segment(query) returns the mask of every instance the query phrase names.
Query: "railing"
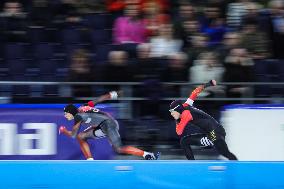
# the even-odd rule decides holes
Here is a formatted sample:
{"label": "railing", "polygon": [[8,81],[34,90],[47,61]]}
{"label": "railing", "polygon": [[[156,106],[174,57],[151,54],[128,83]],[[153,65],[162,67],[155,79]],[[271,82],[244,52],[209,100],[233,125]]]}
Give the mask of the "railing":
{"label": "railing", "polygon": [[[58,98],[65,98],[69,97],[76,101],[83,101],[92,100],[96,98],[91,96],[85,97],[73,97],[72,92],[72,85],[89,85],[93,87],[96,86],[104,88],[110,86],[119,86],[123,92],[124,96],[119,98],[119,104],[116,104],[117,107],[121,107],[121,117],[126,118],[131,118],[132,106],[135,101],[139,101],[148,100],[148,98],[134,96],[134,87],[141,86],[144,84],[141,82],[63,82],[21,81],[0,81],[0,103],[11,103],[13,98],[11,95],[3,95],[1,90],[6,87],[21,85],[34,87],[51,86],[58,86]],[[217,84],[224,89],[228,86],[240,86],[249,88],[242,96],[235,98],[229,97],[225,95],[225,93],[222,94],[213,98],[199,96],[198,101],[217,101],[221,102],[232,103],[237,101],[245,104],[258,103],[282,103],[284,100],[283,91],[284,82],[221,82]],[[163,87],[168,86],[178,86],[180,91],[179,92],[180,95],[172,96],[168,95],[159,99],[161,101],[170,101],[174,99],[178,99],[182,100],[186,99],[189,93],[193,88],[193,87],[201,83],[183,82],[164,82],[160,83]],[[275,88],[279,89],[280,93],[274,95],[261,97],[254,96],[254,89],[260,86],[264,87],[271,88]],[[32,99],[34,96],[33,95],[26,97]],[[46,100],[49,97],[42,97]],[[37,97],[41,97],[39,94]]]}
{"label": "railing", "polygon": [[[12,86],[21,85],[42,86],[55,85],[59,86],[59,96],[64,97],[72,97],[72,92],[71,85],[75,85],[106,86],[110,86],[112,85],[121,86],[121,88],[124,92],[124,97],[120,98],[121,101],[127,101],[148,100],[145,98],[140,98],[133,96],[132,90],[133,86],[138,86],[144,84],[141,82],[44,82],[38,81],[40,82],[28,81],[0,81],[0,86]],[[199,100],[204,101],[233,101],[237,100],[244,101],[266,101],[274,100],[283,101],[284,99],[281,94],[276,94],[276,96],[266,97],[257,97],[253,96],[253,92],[254,91],[250,91],[249,95],[243,96],[238,98],[222,97],[210,98],[204,97],[200,97]],[[217,85],[226,87],[229,86],[234,86],[238,85],[239,86],[251,88],[253,90],[254,87],[259,86],[279,87],[284,88],[284,82],[221,82]],[[192,87],[200,84],[201,83],[183,82],[162,82],[163,86],[181,86],[181,93],[185,93],[186,98],[187,93]],[[175,97],[168,97],[159,99],[164,100],[181,99],[185,99],[181,97],[173,96]],[[88,100],[93,99],[93,97],[79,97],[78,100]]]}

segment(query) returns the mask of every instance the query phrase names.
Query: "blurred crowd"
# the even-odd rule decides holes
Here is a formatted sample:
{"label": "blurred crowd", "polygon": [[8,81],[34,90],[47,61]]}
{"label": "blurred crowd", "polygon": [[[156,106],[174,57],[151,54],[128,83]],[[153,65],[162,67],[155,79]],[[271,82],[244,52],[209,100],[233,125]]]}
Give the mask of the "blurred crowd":
{"label": "blurred crowd", "polygon": [[[8,0],[1,1],[0,26],[0,53],[0,79],[16,81],[95,81],[118,82],[134,81],[144,83],[135,90],[137,94],[154,100],[164,96],[181,96],[182,92],[179,86],[172,85],[164,87],[161,82],[187,82],[202,83],[214,78],[219,82],[284,82],[284,0],[257,1],[249,0],[198,0],[79,0]],[[283,94],[281,87],[256,86],[253,92],[250,87],[239,85],[234,85],[224,88],[218,87],[207,93],[231,97],[240,97],[252,92],[256,96],[264,97]],[[94,90],[91,86],[73,86],[72,91],[73,96],[95,96],[100,92],[98,88]],[[30,92],[24,85],[18,92],[19,96]],[[51,87],[45,93],[58,94],[55,89]],[[110,86],[106,89],[116,89],[120,86]],[[37,88],[30,90],[41,91]]]}

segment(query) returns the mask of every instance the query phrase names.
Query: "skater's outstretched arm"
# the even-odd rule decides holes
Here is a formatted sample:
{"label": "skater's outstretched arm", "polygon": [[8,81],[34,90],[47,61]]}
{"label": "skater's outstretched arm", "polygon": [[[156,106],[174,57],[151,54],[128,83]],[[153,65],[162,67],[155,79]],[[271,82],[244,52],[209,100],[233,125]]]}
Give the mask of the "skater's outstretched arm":
{"label": "skater's outstretched arm", "polygon": [[93,107],[98,103],[108,100],[114,100],[118,98],[120,95],[121,97],[122,91],[111,91],[106,94],[100,96],[96,99],[92,101],[90,101],[88,102],[88,106]]}
{"label": "skater's outstretched arm", "polygon": [[[201,85],[196,88],[192,92],[185,103],[181,104],[184,106],[182,107],[192,106],[194,102],[194,101],[201,92],[206,88],[211,86],[215,86],[216,85],[216,81],[214,80],[210,80],[210,81],[206,83]],[[181,113],[180,120],[180,121],[176,123],[176,132],[178,135],[182,135],[183,131],[186,126],[193,118],[190,111],[189,110],[185,110]]]}
{"label": "skater's outstretched arm", "polygon": [[87,112],[93,110],[93,109],[95,106],[97,104],[104,101],[109,100],[114,100],[118,98],[118,96],[121,96],[122,92],[123,91],[111,91],[107,93],[98,97],[97,99],[90,101],[89,102],[82,105],[78,108],[78,111],[81,112]]}
{"label": "skater's outstretched arm", "polygon": [[184,106],[193,105],[193,104],[195,100],[198,96],[204,89],[208,87],[217,85],[217,82],[214,80],[210,80],[210,81],[206,83],[199,86],[193,90],[186,101],[183,105]]}

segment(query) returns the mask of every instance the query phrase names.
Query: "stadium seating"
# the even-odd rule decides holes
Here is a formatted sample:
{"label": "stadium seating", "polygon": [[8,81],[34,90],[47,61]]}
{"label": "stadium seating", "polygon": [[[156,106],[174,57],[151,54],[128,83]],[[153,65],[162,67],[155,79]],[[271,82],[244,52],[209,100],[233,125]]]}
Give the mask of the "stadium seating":
{"label": "stadium seating", "polygon": [[[88,49],[90,53],[90,60],[93,65],[105,65],[108,59],[108,53],[113,50],[122,50],[128,52],[131,63],[135,63],[137,57],[136,52],[137,44],[132,43],[116,45],[112,44],[112,24],[114,15],[103,13],[94,13],[90,14],[85,14],[81,16],[82,20],[77,24],[63,23],[52,23],[48,26],[26,26],[27,38],[27,43],[19,42],[7,42],[5,39],[0,45],[0,78],[2,81],[9,80],[14,80],[61,81],[65,81],[71,61],[71,57],[75,49],[83,48]],[[284,81],[284,63],[280,60],[261,60],[256,62],[254,67],[255,71],[255,82],[275,82]],[[268,97],[274,94],[279,95],[283,95],[283,89],[278,86],[273,87],[263,86],[255,86],[255,95],[261,97]],[[163,59],[152,60],[160,66],[158,67],[165,68],[167,65],[167,59]],[[1,91],[5,91],[1,85]],[[57,93],[54,89],[52,93]],[[1,33],[0,39],[3,39]]]}
{"label": "stadium seating", "polygon": [[83,24],[89,28],[94,29],[110,29],[111,27],[109,19],[110,15],[106,14],[90,14],[83,17]]}

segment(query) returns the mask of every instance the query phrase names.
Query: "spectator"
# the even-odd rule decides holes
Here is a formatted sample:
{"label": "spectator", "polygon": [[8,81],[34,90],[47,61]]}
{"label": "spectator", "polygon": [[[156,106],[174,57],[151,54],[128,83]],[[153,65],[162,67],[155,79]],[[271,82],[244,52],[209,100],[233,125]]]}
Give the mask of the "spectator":
{"label": "spectator", "polygon": [[269,57],[269,53],[268,51],[269,47],[269,43],[267,35],[262,31],[260,31],[258,27],[256,18],[247,18],[246,21],[243,26],[241,38],[241,46],[246,47],[248,51],[250,57],[252,57],[254,59],[265,59]]}
{"label": "spectator", "polygon": [[[208,51],[204,51],[206,52],[202,52],[194,62],[192,67],[189,70],[189,81],[195,83],[203,83],[208,81],[208,78],[215,78],[218,84],[218,82],[222,82],[225,69],[221,62],[219,60],[218,54],[214,52]],[[201,107],[217,118],[220,116],[219,109],[223,104],[223,103],[215,101],[206,101],[202,102],[202,101],[198,103],[199,107]],[[200,96],[207,97],[224,97],[225,95],[225,90],[223,86],[219,85],[218,85],[213,88],[209,88],[202,92]]]}
{"label": "spectator", "polygon": [[106,7],[105,0],[95,0],[97,1],[91,0],[83,0],[81,1],[77,1],[75,5],[77,7],[78,11],[81,15],[86,14],[98,13],[102,13],[106,12]]}
{"label": "spectator", "polygon": [[138,101],[134,103],[139,107],[135,109],[137,109],[139,116],[158,116],[159,113],[160,101],[159,102],[162,92],[160,80],[162,70],[162,66],[149,56],[150,54],[151,48],[150,44],[146,44],[144,43],[137,46],[137,53],[138,57],[137,62],[134,66],[134,75],[135,81],[142,82],[143,84],[138,86],[134,86],[134,95],[140,97],[147,98],[147,101]]}
{"label": "spectator", "polygon": [[78,9],[76,6],[76,2],[72,0],[63,0],[59,3],[53,4],[55,16],[53,22],[55,23],[56,27],[61,29],[62,26],[63,28],[77,26],[81,24],[81,16],[78,11]]}
{"label": "spectator", "polygon": [[155,1],[153,1],[147,0],[143,5],[143,19],[147,29],[147,36],[149,37],[154,36],[158,34],[159,27],[163,24],[168,22],[170,18],[169,15],[166,14],[162,12],[162,5]]}
{"label": "spectator", "polygon": [[118,18],[123,16],[125,7],[126,7],[126,3],[125,0],[105,0],[105,3],[107,11],[109,12],[111,16],[111,21],[110,19],[111,25],[113,25],[114,21]]}
{"label": "spectator", "polygon": [[[215,78],[216,81],[221,82],[222,82],[223,76],[225,70],[222,64],[220,63],[216,53],[212,52],[204,52],[199,55],[198,59],[194,61],[194,65],[189,69],[190,74],[189,81],[195,83],[203,83],[209,80],[207,79],[209,78]],[[208,94],[220,95],[224,92],[222,86],[217,86],[213,88],[206,90],[207,92],[202,94],[210,95]]]}
{"label": "spectator", "polygon": [[284,59],[283,47],[284,45],[284,2],[281,0],[271,0],[269,4],[270,8],[271,8],[270,13],[269,19],[270,33],[270,38],[272,41],[273,57],[277,59]]}
{"label": "spectator", "polygon": [[197,59],[197,58],[199,55],[201,53],[205,51],[209,51],[208,42],[208,36],[204,34],[200,33],[196,33],[198,34],[192,36],[191,39],[192,37],[191,43],[192,41],[192,48],[189,49],[187,53],[188,53],[189,61],[190,63]]}
{"label": "spectator", "polygon": [[140,0],[141,8],[143,10],[145,6],[149,6],[145,4],[149,3],[153,3],[151,2],[155,3],[152,5],[155,5],[159,7],[159,12],[162,13],[167,13],[169,11],[170,5],[169,0]]}
{"label": "spectator", "polygon": [[[188,72],[187,63],[188,59],[186,54],[182,52],[178,52],[180,53],[173,54],[169,56],[169,59],[168,64],[164,72],[163,73],[162,81],[167,82],[186,82],[188,79]],[[163,96],[169,97],[176,96],[180,96],[182,91],[182,87],[179,85],[164,85]]]}
{"label": "spectator", "polygon": [[106,3],[107,9],[110,13],[119,12],[123,12],[123,11],[125,7],[125,1],[123,0],[106,0]]}
{"label": "spectator", "polygon": [[138,0],[136,0],[132,2],[127,4],[124,12],[126,16],[122,16],[116,19],[114,24],[113,31],[113,42],[117,44],[130,43],[142,43],[147,41],[146,28],[146,27],[142,20],[140,15],[139,8]]}
{"label": "spectator", "polygon": [[186,48],[188,48],[191,44],[190,36],[197,30],[199,32],[200,32],[199,23],[196,19],[196,17],[193,6],[191,4],[187,3],[181,3],[179,6],[178,13],[179,13],[175,19],[174,20],[174,25],[175,37],[180,37],[183,41],[185,49]]}
{"label": "spectator", "polygon": [[227,30],[225,26],[224,20],[225,19],[221,17],[221,12],[219,8],[218,7],[210,6],[211,7],[206,7],[204,11],[204,15],[201,20],[201,31],[205,33],[209,38],[209,45],[213,47],[214,46],[219,45],[220,43],[223,39],[223,37]]}
{"label": "spectator", "polygon": [[48,0],[33,0],[29,16],[31,24],[30,22],[31,27],[32,26],[37,26],[37,27],[41,26],[42,27],[50,25],[52,23],[50,23],[53,18],[53,10],[51,9],[51,5]]}
{"label": "spectator", "polygon": [[239,32],[229,32],[224,35],[223,44],[223,45],[216,48],[216,52],[219,54],[220,58],[220,61],[223,65],[225,61],[225,59],[232,49],[236,48],[240,48],[241,45],[240,34]]}
{"label": "spectator", "polygon": [[237,0],[234,2],[232,2],[228,4],[227,11],[227,24],[230,29],[234,30],[238,30],[240,29],[243,22],[243,17],[247,14],[247,10],[246,8],[248,3],[249,5],[249,0]]}
{"label": "spectator", "polygon": [[[109,64],[105,65],[103,73],[103,79],[104,81],[113,82],[127,82],[132,81],[132,68],[129,66],[128,61],[128,53],[124,51],[111,51],[108,56],[108,63]],[[107,90],[118,90],[119,88],[119,86],[109,86],[111,87]]]}
{"label": "spectator", "polygon": [[3,13],[2,11],[1,16],[7,17],[11,17],[15,16],[24,17],[26,16],[26,13],[23,12],[23,8],[21,3],[15,0],[11,0],[4,3]]}
{"label": "spectator", "polygon": [[261,6],[259,3],[255,2],[248,2],[246,5],[246,9],[247,13],[243,16],[243,23],[244,25],[247,21],[247,19],[252,20],[250,19],[255,19],[256,23],[258,26],[259,28],[261,20],[261,15],[262,11]]}
{"label": "spectator", "polygon": [[151,47],[151,51],[150,56],[153,57],[166,57],[173,54],[180,52],[181,52],[183,44],[182,40],[174,38],[173,27],[173,25],[169,23],[170,24],[162,24],[160,28],[159,29],[159,34],[155,37],[153,37],[150,41]]}
{"label": "spectator", "polygon": [[169,62],[167,67],[163,75],[163,81],[168,82],[186,82],[188,79],[188,70],[187,63],[188,59],[186,54],[182,52],[178,52],[180,53],[173,54],[170,56],[169,57]]}
{"label": "spectator", "polygon": [[[226,70],[224,76],[224,81],[227,82],[250,82],[254,81],[254,76],[253,67],[254,63],[252,59],[250,58],[246,49],[242,48],[235,48],[234,50],[233,48],[225,59],[225,66]],[[227,92],[226,92],[228,97],[240,97],[245,95],[249,93],[251,89],[252,88],[241,86],[236,85],[232,85],[227,87]]]}
{"label": "spectator", "polygon": [[184,29],[183,38],[184,47],[184,51],[188,51],[191,47],[192,49],[193,37],[199,35],[201,31],[200,30],[201,27],[199,22],[196,20],[188,20],[183,22],[184,26],[183,24]]}
{"label": "spectator", "polygon": [[[82,49],[78,49],[74,51],[74,52],[71,59],[71,63],[67,80],[71,82],[89,82],[94,80],[94,76],[97,74],[93,74],[93,72],[92,67],[89,61],[89,56],[86,50]],[[92,93],[92,89],[90,85],[72,85],[72,90],[73,96],[78,97],[89,97],[93,95]]]}
{"label": "spectator", "polygon": [[12,1],[9,1],[5,2],[3,10],[0,16],[1,18],[0,22],[1,26],[1,30],[4,40],[8,42],[24,42],[27,40],[26,37],[26,31],[27,19],[26,14],[24,11],[20,2],[10,0]]}
{"label": "spectator", "polygon": [[151,48],[150,44],[146,43],[142,43],[144,44],[139,44],[137,47],[137,60],[134,66],[134,77],[135,81],[144,81],[148,79],[153,79],[160,80],[160,74],[162,70],[162,66],[158,63],[152,58],[150,56]]}

